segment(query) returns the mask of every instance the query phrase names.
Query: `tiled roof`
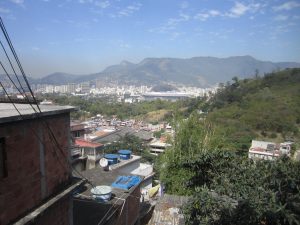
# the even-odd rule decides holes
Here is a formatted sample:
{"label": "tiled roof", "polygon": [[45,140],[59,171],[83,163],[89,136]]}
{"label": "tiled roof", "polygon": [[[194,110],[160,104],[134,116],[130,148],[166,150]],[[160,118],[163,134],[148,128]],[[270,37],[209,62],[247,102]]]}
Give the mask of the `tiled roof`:
{"label": "tiled roof", "polygon": [[92,142],[82,139],[75,139],[75,144],[81,147],[90,147],[95,148],[103,146],[103,144],[99,143]]}

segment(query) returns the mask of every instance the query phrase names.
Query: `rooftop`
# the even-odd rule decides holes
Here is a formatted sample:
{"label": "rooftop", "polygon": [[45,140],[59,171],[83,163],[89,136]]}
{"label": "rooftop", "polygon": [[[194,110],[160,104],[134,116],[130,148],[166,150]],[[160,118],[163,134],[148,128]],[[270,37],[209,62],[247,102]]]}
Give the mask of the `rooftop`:
{"label": "rooftop", "polygon": [[[116,164],[110,165],[110,170],[105,170],[101,167],[97,167],[89,170],[83,171],[81,172],[82,176],[83,176],[87,179],[95,186],[103,185],[110,186],[116,180],[118,176],[132,176],[132,174],[120,170],[123,166],[140,160],[142,156],[131,155],[131,159],[125,160],[121,160]],[[116,197],[119,197],[125,193],[130,193],[132,188],[128,190],[124,190],[116,188],[113,188],[113,195],[114,193]],[[90,196],[91,198],[92,194],[90,192],[92,186],[89,184],[86,185],[86,189],[82,194],[86,195],[85,196],[85,197]],[[140,175],[139,175],[142,179],[144,177]]]}
{"label": "rooftop", "polygon": [[[93,138],[93,141],[104,143],[119,141],[119,140],[127,135],[133,135],[143,140],[149,140],[152,138],[152,134],[150,132],[142,131],[137,131],[132,128],[128,127],[127,127],[122,128],[122,129],[107,133],[101,133],[102,131],[98,132],[102,135]],[[97,136],[95,135],[93,134],[93,136]]]}
{"label": "rooftop", "polygon": [[143,94],[143,96],[148,97],[189,97],[189,95],[185,93],[179,92],[150,92]]}
{"label": "rooftop", "polygon": [[81,123],[77,123],[73,121],[71,121],[70,125],[71,131],[78,131],[86,129],[84,127],[85,125]]}
{"label": "rooftop", "polygon": [[283,154],[289,154],[290,148],[291,143],[283,142],[285,143],[278,143],[262,141],[252,140],[252,143],[250,148],[249,149],[249,153],[264,155],[275,156],[277,157]]}
{"label": "rooftop", "polygon": [[169,225],[183,225],[184,223],[184,219],[182,211],[180,209],[183,205],[187,203],[189,199],[189,197],[183,196],[178,196],[165,194],[165,195],[158,200],[157,205],[156,205],[151,219],[149,223],[149,224],[162,225],[168,224]]}
{"label": "rooftop", "polygon": [[88,147],[95,148],[103,146],[103,144],[99,143],[97,143],[89,141],[82,139],[75,139],[75,144],[79,146],[80,147]]}
{"label": "rooftop", "polygon": [[119,159],[119,162],[116,164],[110,165],[110,167],[113,171],[114,170],[118,169],[130,163],[132,163],[136,161],[140,161],[141,157],[142,156],[132,155],[131,154],[131,158],[127,160],[125,160]]}
{"label": "rooftop", "polygon": [[[15,121],[18,121],[26,119],[31,119],[36,118],[36,112],[40,112],[39,111],[36,105],[24,104],[18,104],[4,103],[0,103],[0,124],[3,123]],[[71,106],[67,106],[45,105],[39,105],[40,108],[42,112],[41,116],[48,116],[60,114],[64,113],[68,113],[71,111],[75,110],[75,108]],[[20,115],[14,107],[14,105],[18,109],[22,116],[22,118]],[[35,111],[33,109],[34,107]]]}
{"label": "rooftop", "polygon": [[[139,197],[136,197],[133,193],[136,189],[137,185],[127,190],[112,187],[112,198],[108,202],[102,203],[98,202],[92,198],[91,190],[92,186],[89,184],[85,184],[80,192],[74,196],[74,224],[79,225],[83,224],[96,225],[104,218],[107,213],[111,214],[105,223],[106,224],[114,224],[114,222],[111,222],[109,218],[113,217],[113,213],[118,215],[117,209],[122,207],[124,200],[131,196],[135,199],[136,198],[139,203]],[[100,186],[104,185],[107,186],[111,186],[114,181],[120,176],[126,176],[131,174],[122,173],[116,169],[115,170],[105,171],[100,167],[81,172],[82,175],[89,180],[92,184],[96,186]]]}
{"label": "rooftop", "polygon": [[92,136],[101,137],[108,134],[112,132],[113,131],[100,130],[95,132],[92,134]]}
{"label": "rooftop", "polygon": [[150,147],[164,147],[164,148],[172,146],[171,145],[171,144],[163,142],[159,140],[157,141],[153,141],[155,142],[150,143]]}

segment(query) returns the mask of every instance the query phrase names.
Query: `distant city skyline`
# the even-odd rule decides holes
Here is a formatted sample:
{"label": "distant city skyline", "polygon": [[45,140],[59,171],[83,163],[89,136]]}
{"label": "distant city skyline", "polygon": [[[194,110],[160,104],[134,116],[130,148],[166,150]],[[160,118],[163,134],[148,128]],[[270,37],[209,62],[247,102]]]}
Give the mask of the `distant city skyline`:
{"label": "distant city skyline", "polygon": [[[187,58],[200,56],[227,57],[245,55],[250,55],[260,60],[277,62],[282,61],[300,62],[300,0],[289,1],[275,0],[243,0],[239,1],[195,0],[186,1],[170,0],[159,1],[101,0],[5,0],[0,2],[0,13],[27,75],[35,77],[47,75],[56,72],[62,72],[74,74],[87,74],[100,72],[108,66],[118,64],[124,60],[136,63],[148,57],[160,57]],[[1,50],[1,61],[5,59]],[[2,33],[0,37],[4,41]]]}

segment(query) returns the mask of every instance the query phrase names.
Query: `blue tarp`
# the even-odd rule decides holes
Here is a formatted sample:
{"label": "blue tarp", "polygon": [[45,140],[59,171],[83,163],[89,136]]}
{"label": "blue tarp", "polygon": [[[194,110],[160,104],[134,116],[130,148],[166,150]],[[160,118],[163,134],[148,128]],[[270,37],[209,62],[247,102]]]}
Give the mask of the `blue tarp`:
{"label": "blue tarp", "polygon": [[118,178],[113,182],[111,186],[117,188],[128,190],[132,187],[138,185],[142,180],[143,179],[138,176],[118,176]]}

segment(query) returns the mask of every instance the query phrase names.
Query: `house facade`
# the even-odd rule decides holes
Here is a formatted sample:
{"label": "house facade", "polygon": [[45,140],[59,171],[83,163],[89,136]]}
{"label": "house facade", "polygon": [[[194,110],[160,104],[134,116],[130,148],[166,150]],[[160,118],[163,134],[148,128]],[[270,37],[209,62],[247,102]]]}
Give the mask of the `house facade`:
{"label": "house facade", "polygon": [[[73,180],[71,174],[69,141],[70,139],[70,111],[74,109],[71,107],[53,106],[47,105],[40,106],[43,113],[36,113],[37,110],[36,106],[28,104],[15,104],[22,116],[21,117],[12,104],[8,103],[0,103],[0,225],[14,224],[56,224],[65,225],[73,223],[73,216],[72,197],[70,193],[79,185],[80,180]],[[32,106],[34,107],[36,111],[32,110]]]}

